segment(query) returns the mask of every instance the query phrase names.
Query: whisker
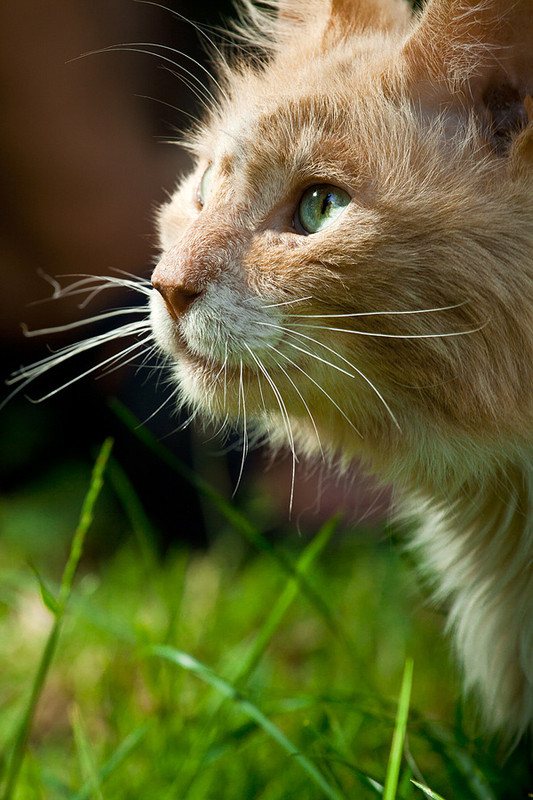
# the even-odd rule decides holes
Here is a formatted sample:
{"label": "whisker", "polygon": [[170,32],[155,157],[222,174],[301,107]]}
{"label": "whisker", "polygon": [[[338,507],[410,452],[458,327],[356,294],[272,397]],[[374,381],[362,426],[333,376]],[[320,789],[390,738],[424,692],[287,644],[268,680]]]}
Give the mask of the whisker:
{"label": "whisker", "polygon": [[[104,361],[97,364],[38,400],[33,402],[40,402],[79,380],[98,369],[117,360],[123,359],[133,349],[138,350],[152,340],[151,328],[147,319],[127,323],[113,330],[98,334],[83,341],[70,344],[28,366],[22,366],[13,372],[5,382],[7,386],[14,387],[0,404],[0,410],[15,396],[26,389],[31,383],[45,373],[73,357],[107,343],[122,338],[134,336],[147,335],[119,354],[114,354]],[[78,323],[39,331],[26,332],[30,336],[35,336],[41,333],[68,330],[72,327],[78,327]],[[115,316],[114,312],[108,312],[109,316]],[[108,314],[104,313],[100,318],[106,318]],[[128,363],[132,359],[127,359],[124,363]],[[79,324],[86,324],[86,320]],[[150,352],[147,348],[146,355]],[[133,358],[139,354],[135,353]]]}
{"label": "whisker", "polygon": [[135,354],[132,358],[125,361],[121,360],[121,358],[125,351],[123,351],[117,355],[117,364],[103,371],[101,376],[97,376],[97,380],[121,368],[126,364],[130,363],[135,358],[141,358],[141,362],[134,366],[137,374],[142,369],[146,367],[148,360],[154,356],[158,351],[157,345],[152,341],[150,345],[143,352]]}
{"label": "whisker", "polygon": [[236,495],[242,479],[245,461],[247,454],[248,448],[247,420],[243,376],[243,363],[241,358],[240,363],[239,386],[240,398],[242,395],[243,423],[243,441],[242,454],[239,472],[236,484],[232,494],[232,498]]}
{"label": "whisker", "polygon": [[[322,457],[324,461],[324,454],[320,438],[315,421],[310,410],[308,405],[299,389],[288,373],[278,361],[277,366],[284,374],[294,388],[301,400],[310,418],[317,440]],[[270,345],[270,349],[283,358],[283,354],[276,348],[272,345]]]}
{"label": "whisker", "polygon": [[225,373],[228,357],[227,347],[227,343],[226,341],[226,346],[225,357],[223,362],[219,370],[212,380],[211,383],[211,387],[215,389],[215,385],[218,380],[219,377],[224,370]]}
{"label": "whisker", "polygon": [[[118,355],[114,354],[113,356],[97,364],[92,366],[88,369],[55,389],[36,399],[28,398],[31,403],[40,403],[47,400],[61,391],[99,369],[107,363],[116,359]],[[130,345],[121,355],[123,356],[135,349],[136,349],[146,344],[150,340],[150,336],[145,339]],[[128,363],[128,360],[122,363]],[[25,385],[31,381],[28,381]]]}
{"label": "whisker", "polygon": [[295,475],[297,459],[293,434],[290,418],[280,392],[274,381],[269,374],[266,368],[258,357],[257,357],[246,343],[246,347],[252,356],[259,368],[263,373],[271,387],[275,395],[278,402],[288,437],[292,456],[291,485],[289,501],[289,517],[292,513],[293,503],[294,499]]}
{"label": "whisker", "polygon": [[[95,377],[97,381],[111,374],[126,365],[131,363],[135,359],[139,357],[144,358],[144,362],[154,351],[154,347],[153,344],[140,353],[135,352],[132,356],[126,359],[122,358],[135,346],[133,346],[115,355],[114,359],[115,363],[111,360],[109,366],[102,370],[101,374]],[[143,365],[139,363],[136,367],[137,372]],[[100,369],[103,365],[102,361],[99,365]],[[145,343],[148,340],[144,340]]]}
{"label": "whisker", "polygon": [[416,339],[422,339],[447,338],[468,335],[481,331],[489,324],[490,320],[487,320],[484,324],[473,329],[432,334],[391,334],[380,332],[374,332],[340,328],[329,326],[325,326],[300,323],[295,323],[292,327],[297,327],[311,329],[316,329],[354,334],[376,338],[401,339],[403,340]]}
{"label": "whisker", "polygon": [[289,416],[285,404],[277,386],[264,365],[256,356],[246,342],[242,342],[263,374],[271,387],[277,400],[282,416],[290,445],[291,451],[296,459],[296,456],[293,435]]}
{"label": "whisker", "polygon": [[[71,60],[77,60],[83,57],[113,52],[134,52],[152,56],[170,64],[181,73],[175,73],[191,90],[206,109],[210,111],[211,105],[219,106],[218,100],[214,95],[202,82],[199,77],[179,62],[162,54],[158,50],[168,50],[194,63],[202,69],[216,85],[216,81],[206,68],[189,55],[166,45],[160,45],[156,43],[144,42],[133,42],[113,45],[84,53]],[[217,86],[223,95],[227,97],[221,87]],[[155,48],[152,51],[146,48]],[[188,76],[187,79],[181,72]]]}
{"label": "whisker", "polygon": [[[143,421],[142,425],[145,425],[169,404],[170,404],[173,399],[179,395],[179,388],[175,386],[173,390],[153,412]],[[187,418],[185,421],[165,434],[162,438],[167,438],[172,435],[185,429],[198,414],[198,410],[194,410]]]}
{"label": "whisker", "polygon": [[[65,297],[69,297],[81,293],[88,290],[88,287],[96,285],[96,288],[106,289],[109,288],[127,288],[145,295],[150,296],[153,290],[151,284],[147,279],[129,274],[124,271],[125,278],[121,277],[108,275],[104,276],[97,276],[89,274],[71,273],[63,275],[64,278],[74,278],[79,279],[74,281],[66,286],[62,286],[58,281],[45,273],[42,273],[44,279],[53,286],[53,293],[51,297],[36,301],[34,303],[40,303]],[[122,270],[114,270],[119,274]]]}
{"label": "whisker", "polygon": [[[142,100],[147,100],[158,104],[175,112],[186,117],[194,123],[197,124],[198,120],[198,115],[187,111],[183,108],[177,106],[169,102],[153,96],[135,93],[135,97]],[[169,134],[169,137],[157,137],[157,140],[163,144],[178,144],[180,140],[176,139],[179,133],[175,132],[175,138]],[[143,0],[134,0],[134,2],[143,2]]]}
{"label": "whisker", "polygon": [[27,367],[23,366],[13,372],[10,378],[6,380],[7,385],[12,385],[27,377],[36,377],[44,371],[54,367],[73,356],[118,338],[122,338],[151,330],[148,322],[142,321],[129,323],[117,329],[93,336],[86,340],[68,345]]}
{"label": "whisker", "polygon": [[[266,305],[262,305],[262,308],[275,308],[283,306],[290,305],[301,302],[312,300],[312,295],[307,297],[298,298],[291,300],[283,301],[278,303],[274,303]],[[297,317],[301,316],[304,317],[308,315],[291,315]]]}
{"label": "whisker", "polygon": [[[291,359],[286,354],[282,354],[285,360],[297,369],[317,387],[335,407],[356,433],[362,438],[364,438],[362,434],[336,402],[323,387],[296,362]],[[306,355],[312,356],[312,354],[300,348]],[[267,345],[272,349],[274,345]]]}
{"label": "whisker", "polygon": [[[428,308],[429,309],[407,310],[379,311],[369,312],[339,313],[341,314],[304,314],[306,315],[291,314],[292,317],[315,318],[351,318],[371,316],[411,315],[420,314],[431,313],[455,309],[466,305],[468,301],[463,302],[447,306]],[[312,298],[303,298],[307,300]]]}
{"label": "whisker", "polygon": [[[322,347],[344,362],[352,369],[369,385],[386,409],[397,428],[401,430],[400,426],[388,404],[379,391],[366,375],[348,360],[324,343],[311,337],[288,328],[273,323],[259,322],[257,324],[276,328],[284,333],[307,340]],[[352,374],[331,362],[330,362],[314,353],[305,351],[288,341],[286,343],[296,349],[300,350],[308,355],[345,374],[352,378],[357,377]]]}
{"label": "whisker", "polygon": [[209,442],[215,439],[221,435],[225,429],[227,425],[229,417],[229,414],[226,415],[218,427],[214,432],[212,436],[207,439],[206,442]]}
{"label": "whisker", "polygon": [[[152,287],[150,279],[144,277],[120,268],[112,268],[113,272],[117,273],[117,275],[121,275],[125,276],[128,281],[130,281],[129,285],[134,288],[140,285],[143,285],[149,288],[150,292],[152,289]],[[113,280],[114,280],[114,276],[108,276]]]}
{"label": "whisker", "polygon": [[226,407],[227,399],[227,373],[228,351],[228,342],[226,338],[225,344],[225,348],[224,371],[224,382],[223,397],[223,401],[224,407]]}
{"label": "whisker", "polygon": [[212,26],[199,23],[189,19],[184,15],[175,10],[156,2],[152,2],[152,0],[133,0],[145,5],[151,5],[168,12],[173,16],[191,26],[206,40],[209,45],[217,54],[223,64],[227,67],[227,60],[213,38],[206,33],[207,30],[213,31],[217,30]]}
{"label": "whisker", "polygon": [[58,326],[32,330],[29,330],[25,324],[22,324],[23,335],[27,338],[31,338],[44,335],[65,332],[87,325],[109,319],[130,314],[146,314],[147,310],[146,307],[125,307],[80,320],[78,320]]}

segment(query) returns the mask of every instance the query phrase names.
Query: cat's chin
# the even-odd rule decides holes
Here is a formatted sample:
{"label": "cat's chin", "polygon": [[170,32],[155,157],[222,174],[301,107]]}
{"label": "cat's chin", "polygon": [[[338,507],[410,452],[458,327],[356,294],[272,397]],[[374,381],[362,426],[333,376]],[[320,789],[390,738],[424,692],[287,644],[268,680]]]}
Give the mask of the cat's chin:
{"label": "cat's chin", "polygon": [[261,397],[256,378],[246,365],[236,365],[228,363],[220,363],[206,359],[183,346],[180,357],[176,361],[173,372],[182,400],[190,407],[198,410],[204,419],[213,421],[246,422],[265,412],[261,404]]}

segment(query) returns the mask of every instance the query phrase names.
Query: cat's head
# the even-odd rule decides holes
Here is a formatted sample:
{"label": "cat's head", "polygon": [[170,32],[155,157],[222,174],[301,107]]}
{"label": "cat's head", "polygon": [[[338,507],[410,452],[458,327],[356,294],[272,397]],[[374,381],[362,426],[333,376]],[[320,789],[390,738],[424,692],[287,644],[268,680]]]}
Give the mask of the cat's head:
{"label": "cat's head", "polygon": [[393,442],[428,438],[492,437],[532,429],[533,409],[529,390],[533,376],[533,140],[532,105],[526,95],[533,90],[533,16],[528,0],[519,0],[506,12],[504,3],[434,0],[417,20],[403,0],[278,0],[271,15],[255,16],[268,52],[263,64],[241,55],[231,68],[222,64],[216,102],[192,142],[197,165],[159,214],[163,256],[153,275],[152,322],[157,341],[173,361],[183,400],[215,419],[257,420],[263,429],[304,439],[311,450],[320,440],[333,449],[390,451]]}

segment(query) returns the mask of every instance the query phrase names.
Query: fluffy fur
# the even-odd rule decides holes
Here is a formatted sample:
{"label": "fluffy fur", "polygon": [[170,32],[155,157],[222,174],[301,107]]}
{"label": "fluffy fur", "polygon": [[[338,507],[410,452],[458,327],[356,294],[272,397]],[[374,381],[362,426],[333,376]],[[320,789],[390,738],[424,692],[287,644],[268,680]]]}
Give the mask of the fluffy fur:
{"label": "fluffy fur", "polygon": [[[279,0],[260,10],[248,3],[246,19],[236,33],[241,55],[220,65],[216,101],[191,141],[197,165],[159,215],[163,256],[153,275],[152,322],[156,340],[174,364],[182,401],[215,419],[251,422],[274,443],[286,439],[293,451],[326,452],[348,464],[357,456],[394,485],[405,506],[424,518],[413,543],[424,569],[434,578],[436,595],[449,607],[449,624],[467,687],[476,691],[487,723],[518,735],[533,721],[533,302],[533,78],[533,12],[529,0],[431,0],[418,18],[404,0]],[[333,224],[306,236],[293,221],[303,192],[314,184],[333,184],[348,192],[352,200]]]}

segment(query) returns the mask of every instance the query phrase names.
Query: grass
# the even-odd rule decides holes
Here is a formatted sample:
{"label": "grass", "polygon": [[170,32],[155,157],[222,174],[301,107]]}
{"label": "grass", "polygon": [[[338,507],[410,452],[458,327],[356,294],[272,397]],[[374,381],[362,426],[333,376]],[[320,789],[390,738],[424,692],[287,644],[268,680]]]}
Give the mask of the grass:
{"label": "grass", "polygon": [[[55,551],[49,558],[38,543],[38,576],[26,563],[35,557],[24,530],[18,543],[12,529],[0,542],[0,797],[4,800],[35,798],[227,800],[404,799],[487,800],[525,798],[529,789],[526,760],[519,748],[505,766],[495,743],[477,736],[474,722],[465,720],[441,631],[442,618],[429,609],[427,599],[388,531],[377,537],[364,531],[338,533],[338,520],[330,520],[312,537],[297,536],[290,528],[273,538],[266,536],[256,502],[229,502],[199,476],[190,472],[142,431],[145,443],[219,509],[218,529],[206,551],[176,545],[161,559],[154,545],[153,532],[124,466],[110,458],[107,443],[85,485],[86,499],[75,497],[82,511],[63,570],[57,562],[57,532],[49,534]],[[112,536],[119,502],[122,508],[122,524],[132,534],[103,558],[81,550],[94,534]],[[3,499],[12,526],[34,525],[36,516],[17,516],[14,506],[32,504],[28,487],[23,496]],[[55,529],[57,520],[51,515],[40,517],[40,537]],[[74,502],[65,476],[65,503]]]}

